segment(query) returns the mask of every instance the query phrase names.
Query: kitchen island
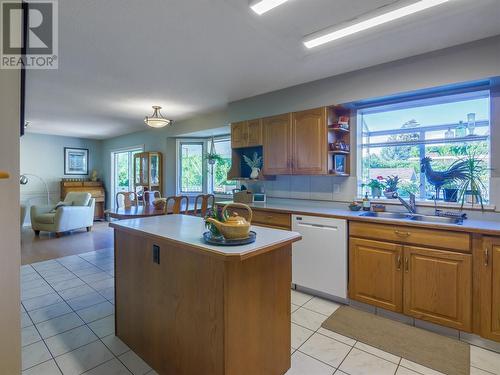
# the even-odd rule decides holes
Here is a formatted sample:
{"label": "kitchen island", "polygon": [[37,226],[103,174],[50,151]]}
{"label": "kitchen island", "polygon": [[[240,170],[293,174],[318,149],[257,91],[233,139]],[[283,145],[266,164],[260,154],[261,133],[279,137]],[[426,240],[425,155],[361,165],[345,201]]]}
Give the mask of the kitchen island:
{"label": "kitchen island", "polygon": [[116,335],[160,374],[189,375],[193,374],[236,375],[284,374],[290,368],[290,328],[291,244],[301,239],[299,233],[259,227],[252,228],[257,234],[257,240],[251,244],[232,247],[224,247],[205,244],[201,235],[205,231],[203,219],[185,215],[169,215],[110,223],[115,230],[115,291]]}

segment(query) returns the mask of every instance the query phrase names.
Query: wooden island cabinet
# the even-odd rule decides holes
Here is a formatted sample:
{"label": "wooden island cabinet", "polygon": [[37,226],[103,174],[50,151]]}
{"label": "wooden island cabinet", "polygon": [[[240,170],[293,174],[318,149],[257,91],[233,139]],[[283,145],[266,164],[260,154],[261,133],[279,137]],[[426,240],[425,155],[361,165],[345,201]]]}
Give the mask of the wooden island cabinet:
{"label": "wooden island cabinet", "polygon": [[116,335],[155,370],[160,375],[210,374],[215,375],[283,375],[290,367],[291,327],[290,295],[291,273],[291,244],[301,238],[298,233],[266,228],[254,228],[258,238],[253,244],[229,247],[207,245],[200,239],[205,230],[203,218],[184,215],[168,215],[142,219],[117,221],[110,224],[115,230],[115,315]]}

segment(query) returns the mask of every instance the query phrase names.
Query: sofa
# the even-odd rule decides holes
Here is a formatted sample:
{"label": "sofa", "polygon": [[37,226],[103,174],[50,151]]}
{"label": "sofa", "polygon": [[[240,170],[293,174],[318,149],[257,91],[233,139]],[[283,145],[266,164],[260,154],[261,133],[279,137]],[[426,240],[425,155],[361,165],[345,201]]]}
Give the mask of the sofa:
{"label": "sofa", "polygon": [[60,237],[61,233],[77,229],[84,228],[89,232],[93,225],[95,203],[95,199],[91,198],[91,194],[83,192],[69,192],[66,196],[63,202],[59,202],[57,206],[32,206],[30,210],[32,228],[38,237],[40,231],[45,231],[55,233],[56,237]]}

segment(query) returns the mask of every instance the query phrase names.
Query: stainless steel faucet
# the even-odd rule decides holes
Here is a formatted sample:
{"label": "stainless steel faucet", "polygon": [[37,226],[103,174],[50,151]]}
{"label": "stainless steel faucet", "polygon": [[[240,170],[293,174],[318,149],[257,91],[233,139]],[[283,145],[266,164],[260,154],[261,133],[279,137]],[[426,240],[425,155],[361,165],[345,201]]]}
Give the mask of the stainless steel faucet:
{"label": "stainless steel faucet", "polygon": [[415,199],[416,199],[415,195],[411,193],[409,194],[410,196],[409,203],[407,202],[396,193],[395,192],[395,197],[398,198],[402,205],[412,214],[416,214],[417,212]]}

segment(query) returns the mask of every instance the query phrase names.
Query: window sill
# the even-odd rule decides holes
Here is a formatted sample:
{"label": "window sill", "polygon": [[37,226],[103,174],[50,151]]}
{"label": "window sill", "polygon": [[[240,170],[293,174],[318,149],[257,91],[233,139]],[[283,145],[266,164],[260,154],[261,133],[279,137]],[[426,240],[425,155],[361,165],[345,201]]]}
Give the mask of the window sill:
{"label": "window sill", "polygon": [[[422,200],[416,200],[416,207],[433,207],[449,209],[453,209],[460,210],[462,207],[460,203],[452,202],[437,201],[436,206],[434,201]],[[372,203],[397,206],[402,206],[398,199],[373,199],[369,201]],[[481,204],[473,204],[465,203],[463,206],[463,210],[481,211]],[[496,210],[496,206],[494,205],[484,204],[484,208],[483,211],[490,211],[492,212]],[[357,198],[356,201],[358,202],[362,202],[362,198]]]}

